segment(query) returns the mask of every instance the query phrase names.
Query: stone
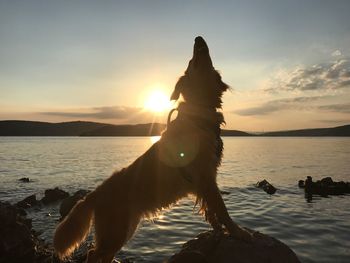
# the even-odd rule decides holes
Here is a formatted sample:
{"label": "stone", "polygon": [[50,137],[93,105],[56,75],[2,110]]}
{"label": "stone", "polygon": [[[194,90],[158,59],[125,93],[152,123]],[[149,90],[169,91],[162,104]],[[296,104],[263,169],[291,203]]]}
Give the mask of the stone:
{"label": "stone", "polygon": [[20,201],[16,204],[18,207],[26,209],[26,208],[30,208],[34,206],[38,205],[39,201],[36,199],[36,195],[34,194],[32,195],[31,195],[27,197],[21,201]]}
{"label": "stone", "polygon": [[234,238],[225,233],[218,233],[213,231],[209,231],[199,234],[196,238],[185,243],[182,248],[181,251],[172,256],[167,262],[172,263],[229,263],[233,262],[238,263],[278,263],[282,262],[287,263],[298,263],[300,262],[296,255],[287,245],[276,239],[267,235],[247,229],[253,236],[253,240],[250,244]]}
{"label": "stone", "polygon": [[65,192],[65,191],[60,189],[57,187],[53,189],[49,189],[45,190],[45,195],[41,200],[42,203],[46,205],[53,203],[66,198],[69,197],[69,193]]}
{"label": "stone", "polygon": [[61,219],[62,219],[67,215],[77,202],[85,197],[90,191],[81,189],[76,192],[75,192],[73,196],[70,196],[63,200],[60,206],[59,213],[60,211]]}
{"label": "stone", "polygon": [[24,182],[30,182],[30,179],[27,177],[22,177],[24,178],[20,178],[19,181]]}
{"label": "stone", "polygon": [[[32,227],[31,219],[27,218],[27,213],[16,205],[12,205],[9,203],[0,201],[0,263],[17,263],[24,262],[47,263],[59,263],[61,262],[53,252],[54,251],[52,245],[46,243],[38,237],[38,233],[33,230]],[[86,249],[80,249],[75,252],[70,259],[63,261],[66,263],[81,263],[85,262],[87,249],[92,246],[87,246]]]}
{"label": "stone", "polygon": [[330,185],[334,184],[334,182],[331,177],[324,177],[326,178],[322,178],[320,181],[321,184],[326,185]]}
{"label": "stone", "polygon": [[305,188],[305,184],[304,180],[299,180],[298,183],[298,187],[301,188]]}
{"label": "stone", "polygon": [[32,229],[31,220],[27,218],[24,210],[8,203],[0,201],[0,262],[8,262],[6,263],[15,262],[49,262],[53,251],[49,248],[40,240]]}
{"label": "stone", "polygon": [[263,181],[257,182],[256,187],[263,189],[265,192],[271,195],[275,193],[278,190],[275,187],[266,180],[264,179]]}
{"label": "stone", "polygon": [[326,177],[314,182],[311,176],[307,176],[306,180],[305,181],[304,186],[298,186],[305,189],[305,193],[308,198],[312,197],[312,195],[328,196],[329,195],[337,195],[350,194],[350,183],[341,181],[340,182],[332,181],[334,180],[330,177]]}

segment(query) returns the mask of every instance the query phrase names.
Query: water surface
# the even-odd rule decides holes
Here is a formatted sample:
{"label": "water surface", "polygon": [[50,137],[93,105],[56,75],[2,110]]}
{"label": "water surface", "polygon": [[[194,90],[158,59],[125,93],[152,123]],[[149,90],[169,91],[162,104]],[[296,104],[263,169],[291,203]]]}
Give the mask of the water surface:
{"label": "water surface", "polygon": [[[329,175],[335,180],[350,181],[350,138],[305,138],[301,137],[279,138],[225,137],[224,142],[225,146],[223,163],[219,171],[218,182],[221,189],[229,192],[224,198],[231,216],[240,224],[280,239],[294,250],[303,262],[350,262],[350,196],[337,196],[326,198],[314,197],[312,202],[306,202],[303,191],[297,188],[297,181],[311,175],[315,180]],[[0,200],[6,200],[14,203],[34,193],[42,195],[45,189],[58,186],[71,193],[79,189],[88,189],[92,190],[114,171],[128,165],[152,144],[150,138],[144,137],[129,138],[118,137],[0,137]],[[202,231],[211,229],[202,217],[193,212],[193,200],[185,199],[152,222],[146,221],[142,222],[135,236],[116,257],[121,258],[131,258],[139,262],[160,262],[177,251],[184,242]],[[41,233],[41,237],[50,242],[52,238],[52,233],[59,217],[57,204],[43,208],[29,210],[29,214],[33,219],[33,227]],[[254,187],[254,183],[265,178],[278,188],[277,194],[271,196]],[[20,177],[29,177],[35,182],[29,183],[17,182]]]}

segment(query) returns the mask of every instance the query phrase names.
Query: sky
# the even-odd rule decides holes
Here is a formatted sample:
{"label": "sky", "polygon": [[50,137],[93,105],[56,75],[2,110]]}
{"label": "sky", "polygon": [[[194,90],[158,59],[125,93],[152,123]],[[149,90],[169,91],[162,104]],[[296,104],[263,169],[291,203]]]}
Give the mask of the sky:
{"label": "sky", "polygon": [[194,1],[78,1],[34,1],[0,0],[0,120],[30,120],[56,122],[80,120],[119,124],[126,123],[145,123],[153,120],[165,122],[166,114],[153,113],[144,106],[150,93],[157,89],[170,96],[178,78],[182,75],[192,55],[194,38],[200,34],[207,41],[215,68],[220,71],[223,80],[233,88],[224,95],[223,109],[226,121],[226,128],[255,132],[336,126],[350,123],[350,1],[295,0],[217,1],[198,0]]}

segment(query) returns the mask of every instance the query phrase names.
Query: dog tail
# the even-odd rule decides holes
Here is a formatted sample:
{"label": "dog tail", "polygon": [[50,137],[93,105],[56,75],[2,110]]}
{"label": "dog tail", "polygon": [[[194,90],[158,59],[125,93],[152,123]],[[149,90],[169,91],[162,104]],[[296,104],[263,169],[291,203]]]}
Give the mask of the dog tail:
{"label": "dog tail", "polygon": [[88,234],[91,226],[94,213],[94,191],[85,197],[85,199],[78,201],[67,216],[65,218],[57,227],[54,236],[53,242],[55,251],[61,260],[65,258],[71,254],[80,244],[84,240]]}

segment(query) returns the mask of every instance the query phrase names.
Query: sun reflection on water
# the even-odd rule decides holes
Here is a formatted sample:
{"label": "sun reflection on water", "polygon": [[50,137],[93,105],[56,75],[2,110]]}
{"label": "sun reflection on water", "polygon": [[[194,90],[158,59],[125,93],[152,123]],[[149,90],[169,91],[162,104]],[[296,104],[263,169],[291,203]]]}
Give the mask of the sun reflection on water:
{"label": "sun reflection on water", "polygon": [[151,136],[150,139],[151,143],[153,144],[160,140],[161,136]]}

